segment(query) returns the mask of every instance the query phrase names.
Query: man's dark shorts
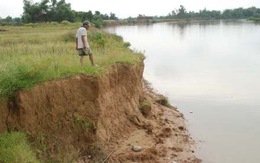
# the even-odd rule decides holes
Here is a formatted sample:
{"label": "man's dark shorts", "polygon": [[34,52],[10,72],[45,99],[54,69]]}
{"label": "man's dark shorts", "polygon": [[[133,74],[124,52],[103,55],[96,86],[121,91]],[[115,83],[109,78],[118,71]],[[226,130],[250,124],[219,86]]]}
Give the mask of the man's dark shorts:
{"label": "man's dark shorts", "polygon": [[79,56],[86,56],[92,53],[90,48],[86,48],[86,49],[81,48],[79,49],[78,50]]}

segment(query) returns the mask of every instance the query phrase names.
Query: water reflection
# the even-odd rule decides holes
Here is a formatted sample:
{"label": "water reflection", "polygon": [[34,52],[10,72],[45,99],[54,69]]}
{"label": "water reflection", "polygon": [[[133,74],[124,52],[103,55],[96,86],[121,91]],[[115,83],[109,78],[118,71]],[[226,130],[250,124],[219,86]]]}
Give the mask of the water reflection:
{"label": "water reflection", "polygon": [[[211,21],[207,22],[173,23],[162,23],[145,26],[131,26],[117,27],[108,30],[123,36],[125,40],[131,42],[132,48],[146,51],[145,69],[144,76],[160,92],[168,96],[171,103],[177,106],[188,120],[193,137],[197,140],[199,149],[198,155],[204,159],[206,163],[228,163],[232,162],[241,163],[254,163],[260,161],[260,157],[258,153],[260,149],[260,127],[257,126],[260,122],[260,54],[260,31],[259,24],[246,21]],[[192,109],[193,114],[189,114]]]}

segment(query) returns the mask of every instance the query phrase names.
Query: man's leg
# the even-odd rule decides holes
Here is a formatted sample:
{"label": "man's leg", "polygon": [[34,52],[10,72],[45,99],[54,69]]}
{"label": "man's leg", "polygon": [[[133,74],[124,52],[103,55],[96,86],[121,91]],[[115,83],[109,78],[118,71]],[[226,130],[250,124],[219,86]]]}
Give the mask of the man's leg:
{"label": "man's leg", "polygon": [[83,66],[83,62],[84,56],[80,56],[80,65]]}
{"label": "man's leg", "polygon": [[94,66],[95,65],[93,60],[93,56],[91,52],[89,55],[89,59],[91,62],[92,66]]}

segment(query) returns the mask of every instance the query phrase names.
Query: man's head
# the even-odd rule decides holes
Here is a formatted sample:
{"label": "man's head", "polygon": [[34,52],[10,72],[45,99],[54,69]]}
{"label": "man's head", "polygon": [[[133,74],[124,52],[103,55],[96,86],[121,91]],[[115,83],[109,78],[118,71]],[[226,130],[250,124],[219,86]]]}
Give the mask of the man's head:
{"label": "man's head", "polygon": [[84,21],[83,24],[83,28],[84,26],[87,30],[91,25],[92,24],[88,21]]}

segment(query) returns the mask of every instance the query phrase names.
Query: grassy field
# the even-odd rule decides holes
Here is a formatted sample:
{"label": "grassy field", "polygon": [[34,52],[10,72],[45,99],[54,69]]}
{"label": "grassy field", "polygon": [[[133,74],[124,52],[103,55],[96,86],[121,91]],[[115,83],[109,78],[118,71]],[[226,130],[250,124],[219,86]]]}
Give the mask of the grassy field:
{"label": "grassy field", "polygon": [[[98,75],[107,69],[112,65],[116,63],[133,64],[139,64],[143,54],[133,51],[129,49],[130,44],[123,41],[122,37],[99,30],[92,27],[88,32],[88,37],[94,57],[95,63],[99,65],[98,67],[92,67],[87,56],[85,59],[84,66],[80,66],[78,53],[75,48],[75,36],[76,30],[80,27],[81,23],[68,23],[64,24],[52,23],[47,24],[30,24],[23,26],[16,27],[10,26],[6,26],[0,27],[0,97],[13,97],[15,91],[22,89],[28,89],[37,84],[50,80],[65,78],[78,74]],[[10,133],[0,134],[0,162],[39,162],[35,157],[35,151],[30,148],[30,144],[27,140],[26,134],[18,132],[12,132]]]}
{"label": "grassy field", "polygon": [[105,33],[104,31],[98,30],[93,27],[88,31],[88,36],[90,44],[94,57],[95,62],[100,66],[98,67],[92,67],[87,56],[85,59],[84,66],[80,66],[78,53],[75,49],[75,36],[76,30],[80,27],[81,23],[70,23],[64,24],[51,23],[47,24],[30,24],[18,27],[0,27],[1,30],[0,35],[0,96],[12,96],[16,90],[30,88],[36,84],[49,80],[68,77],[80,73],[94,75],[99,73],[106,69],[113,64],[120,62],[128,64],[136,64],[137,62],[143,55],[132,51],[128,48],[130,44],[123,42],[123,39],[119,36],[112,34]]}

